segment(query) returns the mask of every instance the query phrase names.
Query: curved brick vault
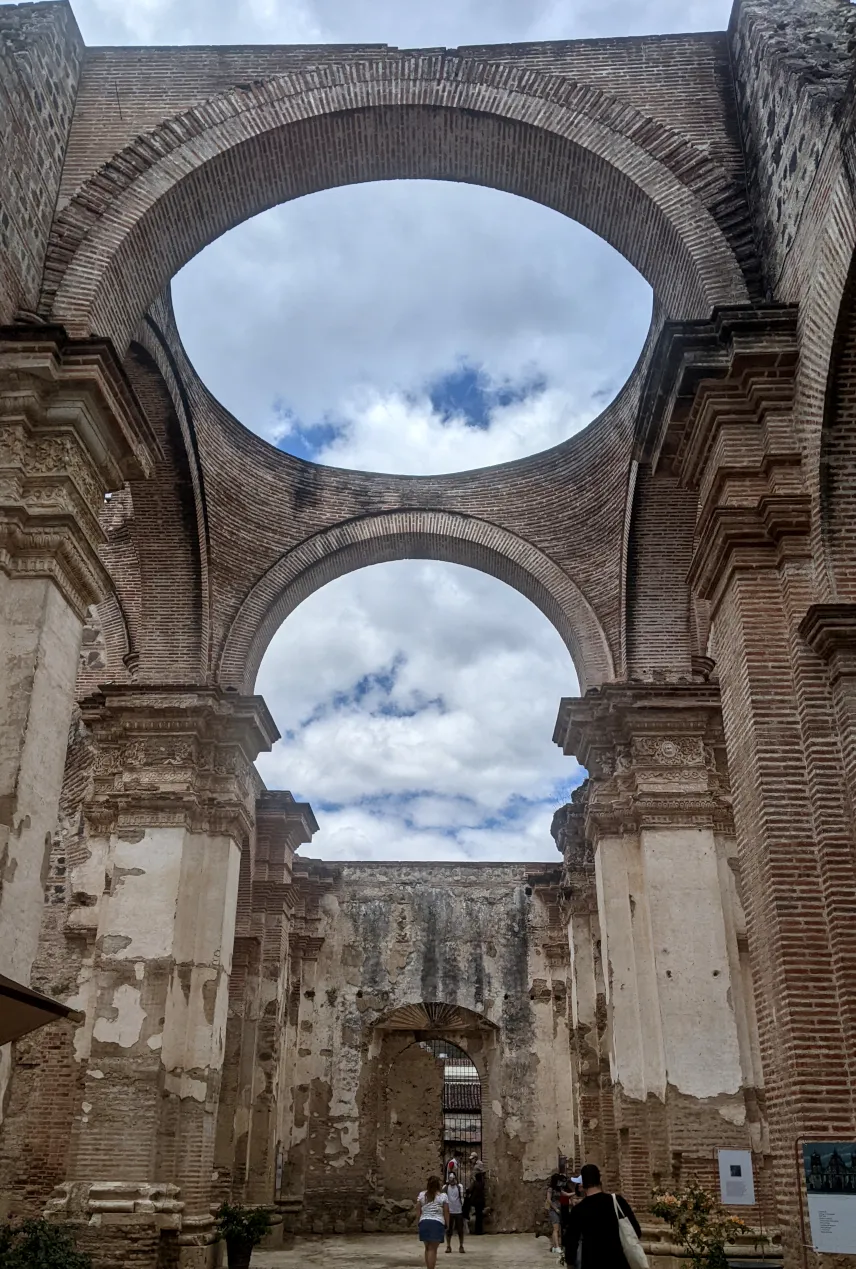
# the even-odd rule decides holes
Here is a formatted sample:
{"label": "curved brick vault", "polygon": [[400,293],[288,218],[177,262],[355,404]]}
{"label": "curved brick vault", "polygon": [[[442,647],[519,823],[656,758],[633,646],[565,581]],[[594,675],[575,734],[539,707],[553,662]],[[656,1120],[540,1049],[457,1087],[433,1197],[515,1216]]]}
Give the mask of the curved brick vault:
{"label": "curved brick vault", "polygon": [[[168,78],[156,52],[141,61],[122,50],[98,52],[81,84],[37,308],[76,337],[96,332],[123,352],[135,343],[125,366],[151,412],[171,399],[174,416],[161,422],[171,453],[152,481],[131,483],[131,511],[110,540],[117,594],[101,605],[113,677],[155,681],[215,681],[249,689],[272,631],[303,597],[332,577],[373,562],[416,555],[470,564],[501,578],[531,598],[556,626],[572,654],[584,689],[668,658],[677,672],[687,672],[693,650],[687,587],[677,572],[665,600],[672,643],[664,650],[650,604],[663,606],[662,553],[637,550],[636,539],[670,516],[672,497],[635,480],[633,434],[642,382],[663,320],[705,320],[717,306],[748,304],[760,289],[725,45],[719,37],[701,37],[690,46],[613,47],[614,67],[571,43],[530,50],[494,48],[407,54],[388,49],[230,51],[222,65],[171,49]],[[168,300],[168,281],[187,260],[225,230],[275,204],[335,185],[399,177],[445,179],[482,184],[533,199],[576,219],[610,242],[647,278],[656,296],[650,343],[625,390],[583,434],[535,458],[456,476],[419,479],[337,471],[292,459],[251,435],[208,394],[183,351]],[[684,567],[694,505],[690,497],[671,571]],[[697,101],[683,92],[686,56],[693,58]],[[173,586],[142,595],[147,579],[171,579]],[[117,97],[116,118],[104,114],[105,89]]]}

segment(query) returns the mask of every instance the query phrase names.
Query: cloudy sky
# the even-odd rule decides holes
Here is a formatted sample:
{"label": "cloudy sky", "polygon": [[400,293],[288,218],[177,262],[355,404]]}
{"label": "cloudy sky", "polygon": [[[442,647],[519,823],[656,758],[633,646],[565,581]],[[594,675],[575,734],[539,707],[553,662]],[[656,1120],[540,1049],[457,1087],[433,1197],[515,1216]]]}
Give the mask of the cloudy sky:
{"label": "cloudy sky", "polygon": [[[327,191],[280,207],[232,231],[199,255],[174,280],[175,309],[190,357],[213,391],[242,422],[285,450],[316,461],[371,470],[423,473],[457,470],[504,461],[554,445],[584,426],[617,391],[638,357],[650,319],[651,291],[630,266],[586,230],[546,209],[491,190],[429,182],[394,182]],[[545,618],[517,593],[488,577],[448,564],[407,561],[362,570],[328,585],[298,608],[271,643],[258,680],[284,738],[260,766],[269,787],[286,787],[312,802],[322,828],[308,853],[331,859],[556,859],[548,823],[582,775],[550,742],[559,698],[577,690],[569,653]],[[728,22],[729,0],[250,0],[71,0],[87,44],[380,42],[404,48],[720,29]]]}

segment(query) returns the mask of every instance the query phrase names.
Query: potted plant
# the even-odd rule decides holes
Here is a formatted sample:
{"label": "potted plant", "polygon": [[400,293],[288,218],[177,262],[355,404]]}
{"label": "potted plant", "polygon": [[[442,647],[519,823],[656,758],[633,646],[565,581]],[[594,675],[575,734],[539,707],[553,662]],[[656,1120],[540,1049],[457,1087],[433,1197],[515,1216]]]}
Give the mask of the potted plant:
{"label": "potted plant", "polygon": [[0,1263],[4,1269],[93,1269],[90,1256],[77,1250],[72,1237],[66,1229],[42,1219],[24,1221],[20,1225],[0,1224]]}
{"label": "potted plant", "polygon": [[[747,1227],[743,1221],[727,1213],[708,1192],[694,1182],[680,1190],[654,1190],[651,1208],[652,1214],[664,1220],[670,1227],[688,1254],[694,1269],[728,1269],[725,1247],[747,1232]],[[758,1234],[755,1240],[756,1247],[767,1240]]]}
{"label": "potted plant", "polygon": [[226,1242],[229,1269],[248,1269],[253,1249],[271,1229],[271,1221],[269,1213],[265,1209],[248,1207],[238,1204],[222,1203],[215,1213],[218,1236]]}

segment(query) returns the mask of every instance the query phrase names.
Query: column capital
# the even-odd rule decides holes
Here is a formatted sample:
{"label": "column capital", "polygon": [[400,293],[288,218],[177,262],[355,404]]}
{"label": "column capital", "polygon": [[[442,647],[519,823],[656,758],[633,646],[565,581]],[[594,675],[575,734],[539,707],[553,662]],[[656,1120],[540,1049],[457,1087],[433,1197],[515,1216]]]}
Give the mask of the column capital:
{"label": "column capital", "polygon": [[609,683],[583,697],[562,700],[553,740],[589,770],[590,778],[585,807],[586,835],[594,839],[605,833],[637,832],[641,827],[689,825],[731,826],[731,809],[718,685],[714,683]]}
{"label": "column capital", "polygon": [[217,687],[106,685],[81,702],[81,713],[97,744],[93,789],[86,805],[87,818],[96,830],[106,833],[120,828],[145,828],[178,824],[196,832],[225,833],[242,842],[251,831],[255,812],[255,784],[252,765],[259,752],[270,749],[279,734],[261,696],[243,696]]}
{"label": "column capital", "polygon": [[51,577],[79,617],[111,587],[110,579],[97,554],[104,537],[97,518],[107,492],[121,488],[125,481],[150,475],[161,447],[110,343],[102,340],[70,341],[60,327],[1,327],[0,336],[0,567],[11,576]]}

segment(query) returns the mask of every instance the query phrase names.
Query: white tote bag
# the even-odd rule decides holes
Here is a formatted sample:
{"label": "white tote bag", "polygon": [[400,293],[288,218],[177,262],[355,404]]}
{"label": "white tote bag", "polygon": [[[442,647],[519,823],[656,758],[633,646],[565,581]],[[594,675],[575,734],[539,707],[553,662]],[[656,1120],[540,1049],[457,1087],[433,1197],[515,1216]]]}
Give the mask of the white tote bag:
{"label": "white tote bag", "polygon": [[648,1259],[637,1234],[630,1221],[622,1211],[618,1202],[617,1196],[613,1193],[612,1198],[618,1225],[621,1246],[626,1260],[631,1269],[649,1269]]}

